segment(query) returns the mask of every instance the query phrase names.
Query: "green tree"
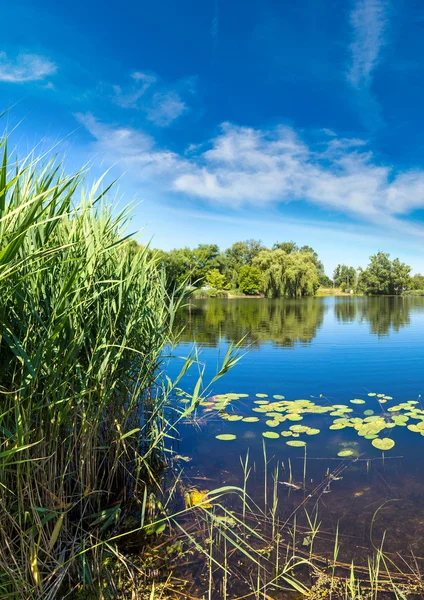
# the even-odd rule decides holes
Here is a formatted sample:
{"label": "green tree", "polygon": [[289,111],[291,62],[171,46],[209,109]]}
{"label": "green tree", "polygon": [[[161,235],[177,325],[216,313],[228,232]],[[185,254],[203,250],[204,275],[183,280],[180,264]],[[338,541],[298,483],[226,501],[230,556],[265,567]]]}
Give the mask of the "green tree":
{"label": "green tree", "polygon": [[277,249],[273,250],[263,250],[254,261],[254,265],[262,272],[262,291],[267,297],[272,298],[287,296],[290,297],[313,295],[319,286],[319,282],[318,271],[314,262],[313,257],[310,252],[295,252],[288,254],[283,249]]}
{"label": "green tree", "polygon": [[307,245],[303,245],[299,250],[299,252],[304,253],[310,253],[312,256],[315,265],[318,271],[319,283],[321,286],[328,287],[332,285],[332,281],[325,273],[324,265],[320,259],[317,252],[311,247]]}
{"label": "green tree", "polygon": [[251,295],[256,295],[260,293],[261,289],[262,278],[261,271],[256,267],[248,265],[245,265],[240,268],[239,272],[238,281],[238,286],[241,291],[246,294]]}
{"label": "green tree", "polygon": [[225,276],[221,274],[219,270],[215,268],[207,272],[206,277],[206,284],[211,287],[217,289],[224,289],[226,285],[226,281]]}
{"label": "green tree", "polygon": [[357,275],[356,269],[343,264],[338,264],[333,274],[333,282],[336,287],[341,287],[343,283],[346,289],[354,288],[356,287]]}
{"label": "green tree", "polygon": [[294,241],[287,241],[283,242],[275,242],[272,248],[274,250],[281,250],[288,254],[299,251],[299,249],[297,245]]}
{"label": "green tree", "polygon": [[366,269],[360,271],[358,282],[358,288],[362,290],[365,294],[395,295],[400,293],[409,286],[411,267],[405,263],[401,263],[398,258],[391,261],[389,253],[378,252],[377,254],[370,257],[370,262]]}
{"label": "green tree", "polygon": [[235,288],[239,287],[239,276],[240,268],[245,265],[251,266],[253,261],[261,251],[266,249],[265,248],[260,240],[248,239],[250,240],[236,242],[229,248],[225,252],[225,257],[226,261],[225,270],[227,281]]}
{"label": "green tree", "polygon": [[409,288],[413,290],[424,290],[424,277],[421,273],[417,273],[411,277],[410,281]]}

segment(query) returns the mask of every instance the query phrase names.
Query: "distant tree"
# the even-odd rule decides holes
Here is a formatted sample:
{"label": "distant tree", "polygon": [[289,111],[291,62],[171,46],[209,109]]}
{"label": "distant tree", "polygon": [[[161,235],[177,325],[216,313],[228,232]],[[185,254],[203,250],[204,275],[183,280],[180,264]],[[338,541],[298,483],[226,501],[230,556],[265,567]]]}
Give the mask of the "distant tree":
{"label": "distant tree", "polygon": [[404,289],[408,288],[410,280],[410,273],[411,267],[405,263],[401,263],[398,258],[391,261],[389,253],[378,252],[377,254],[370,257],[370,262],[366,269],[360,272],[358,280],[358,288],[365,293],[370,295],[374,294],[391,295],[400,294]]}
{"label": "distant tree", "polygon": [[262,276],[261,271],[256,267],[248,265],[243,265],[239,271],[238,286],[241,292],[250,295],[255,295],[259,294],[261,290]]}
{"label": "distant tree", "polygon": [[240,268],[245,265],[252,265],[253,260],[257,257],[260,252],[265,249],[260,240],[248,239],[250,240],[236,242],[229,248],[225,252],[226,265],[225,266],[225,271],[228,282],[235,288],[239,287],[239,276]]}
{"label": "distant tree", "polygon": [[413,290],[424,290],[424,276],[420,273],[416,273],[418,274],[413,275],[410,280],[409,288]]}
{"label": "distant tree", "polygon": [[319,286],[319,273],[313,255],[308,252],[293,252],[287,257],[287,261],[285,274],[286,288],[286,295],[291,297],[308,296],[314,295]]}
{"label": "distant tree", "polygon": [[338,264],[333,274],[333,282],[336,287],[341,287],[343,283],[346,289],[356,287],[357,275],[356,269],[343,264]]}
{"label": "distant tree", "polygon": [[226,280],[224,275],[220,273],[219,269],[212,269],[206,273],[206,284],[211,287],[217,289],[224,289],[226,285]]}
{"label": "distant tree", "polygon": [[297,252],[299,249],[297,245],[294,241],[287,241],[283,242],[275,242],[272,248],[274,250],[281,250],[285,252],[286,254],[290,254],[294,252]]}
{"label": "distant tree", "polygon": [[307,245],[303,245],[299,250],[299,252],[304,253],[309,253],[312,255],[314,263],[317,267],[319,279],[319,284],[324,287],[328,287],[332,285],[332,280],[325,274],[324,265],[320,259],[317,252],[311,247]]}
{"label": "distant tree", "polygon": [[311,295],[315,293],[319,285],[318,271],[314,262],[313,257],[310,253],[293,252],[288,254],[283,249],[263,250],[254,261],[254,265],[262,272],[262,291],[268,297],[273,298],[286,296],[293,297]]}

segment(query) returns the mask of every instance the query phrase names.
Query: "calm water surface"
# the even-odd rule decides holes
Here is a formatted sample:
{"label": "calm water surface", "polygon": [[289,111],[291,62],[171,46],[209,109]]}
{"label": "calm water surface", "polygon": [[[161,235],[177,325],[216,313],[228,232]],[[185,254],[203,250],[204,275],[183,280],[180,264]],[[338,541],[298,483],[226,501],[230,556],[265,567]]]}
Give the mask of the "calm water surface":
{"label": "calm water surface", "polygon": [[[390,419],[389,407],[410,400],[418,401],[417,408],[421,407],[421,394],[424,389],[424,298],[393,298],[333,297],[292,300],[198,300],[181,313],[178,326],[185,326],[181,344],[175,352],[176,356],[187,355],[195,342],[201,346],[200,359],[206,366],[206,380],[214,374],[219,357],[226,351],[229,343],[242,340],[246,354],[233,370],[215,385],[210,394],[241,393],[249,396],[232,401],[226,409],[226,413],[260,417],[257,423],[229,422],[221,418],[216,411],[198,410],[198,427],[184,426],[179,452],[190,457],[185,470],[190,484],[210,489],[225,485],[240,485],[242,481],[241,459],[248,450],[252,472],[249,482],[251,494],[258,503],[264,496],[263,432],[271,429],[264,424],[268,417],[253,411],[259,394],[267,394],[270,401],[275,394],[284,396],[286,400],[309,399],[321,406],[340,404],[355,409],[348,416],[364,417],[365,409]],[[320,429],[320,435],[298,437],[307,442],[307,459],[306,490],[293,490],[279,483],[281,515],[287,515],[309,495],[316,504],[314,489],[336,470],[344,469],[340,479],[333,481],[319,497],[319,516],[324,532],[333,533],[339,521],[342,534],[342,550],[348,559],[358,559],[370,546],[370,527],[376,510],[389,500],[374,518],[373,536],[379,541],[387,529],[387,543],[392,551],[424,556],[424,437],[401,426],[386,429],[378,435],[394,439],[395,447],[382,455],[369,440],[359,437],[354,429],[329,430],[335,417],[325,414],[304,414],[301,424]],[[292,468],[292,482],[303,488],[304,449],[286,446],[287,438],[265,440],[270,471],[278,465],[280,482],[289,482],[289,458]],[[343,460],[336,454],[347,446],[355,451],[355,458]],[[369,392],[385,394],[393,398],[380,406],[377,397],[368,397]],[[238,437],[230,442],[218,441],[215,436],[223,433],[232,433]],[[185,381],[186,388],[192,386],[198,377],[194,368]],[[271,430],[278,432],[288,429],[293,423],[287,422]],[[171,364],[171,372],[177,373],[179,365],[176,358]],[[365,399],[365,404],[351,404],[350,399]],[[420,422],[411,418],[407,424]]]}

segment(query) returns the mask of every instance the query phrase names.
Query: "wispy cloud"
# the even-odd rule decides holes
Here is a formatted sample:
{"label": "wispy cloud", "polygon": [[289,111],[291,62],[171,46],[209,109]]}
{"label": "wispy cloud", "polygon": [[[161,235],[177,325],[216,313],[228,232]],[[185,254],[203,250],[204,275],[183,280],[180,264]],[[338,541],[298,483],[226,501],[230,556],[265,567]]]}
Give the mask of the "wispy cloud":
{"label": "wispy cloud", "polygon": [[171,91],[167,93],[156,93],[153,95],[151,107],[147,111],[147,118],[158,126],[165,127],[169,125],[189,109],[186,104],[181,98],[178,93],[174,91]]}
{"label": "wispy cloud", "polygon": [[114,96],[114,102],[118,105],[124,108],[138,108],[139,106],[138,102],[144,95],[150,87],[154,85],[157,81],[156,75],[150,73],[134,72],[130,75],[132,82],[128,90],[124,90],[121,86],[115,85],[113,86]]}
{"label": "wispy cloud", "polygon": [[5,52],[0,52],[0,82],[19,83],[42,80],[53,74],[57,71],[57,65],[50,60],[42,56],[35,54],[20,54],[14,59],[9,59]]}
{"label": "wispy cloud", "polygon": [[79,115],[79,119],[96,140],[96,149],[113,161],[120,160],[123,167],[129,169],[134,177],[165,189],[214,204],[234,208],[246,206],[267,206],[296,201],[304,201],[369,222],[393,228],[406,227],[412,233],[422,235],[424,230],[405,221],[405,217],[415,210],[424,207],[424,171],[416,170],[398,172],[390,165],[381,165],[368,150],[365,140],[341,138],[323,133],[320,142],[309,143],[290,127],[279,126],[271,130],[254,129],[226,123],[222,125],[220,135],[194,148],[190,154],[181,155],[158,147],[150,136],[130,128],[116,128],[99,122],[91,115]]}
{"label": "wispy cloud", "polygon": [[160,127],[167,127],[189,110],[189,106],[182,96],[182,93],[193,94],[193,79],[191,78],[180,80],[173,85],[165,84],[157,74],[141,72],[138,71],[131,74],[131,82],[129,86],[125,87],[113,85],[113,102],[123,108],[128,108],[137,109],[145,112],[148,120]]}
{"label": "wispy cloud", "polygon": [[381,51],[385,43],[385,35],[387,24],[387,9],[385,0],[357,0],[355,6],[350,15],[350,19],[353,35],[353,40],[350,46],[351,56],[351,62],[348,74],[348,78],[351,84],[358,88],[368,87],[371,84],[372,74],[378,63],[381,57]]}

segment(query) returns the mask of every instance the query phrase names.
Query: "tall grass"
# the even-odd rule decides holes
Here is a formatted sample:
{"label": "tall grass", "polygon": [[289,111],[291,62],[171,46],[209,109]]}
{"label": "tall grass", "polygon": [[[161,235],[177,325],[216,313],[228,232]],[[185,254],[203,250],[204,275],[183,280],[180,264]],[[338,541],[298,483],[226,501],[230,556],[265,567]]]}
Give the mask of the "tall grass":
{"label": "tall grass", "polygon": [[166,432],[165,408],[174,386],[160,377],[165,347],[172,338],[171,327],[178,301],[167,295],[165,280],[154,255],[124,237],[129,213],[112,214],[98,183],[86,192],[80,174],[67,177],[59,164],[32,159],[19,163],[9,158],[6,137],[1,140],[0,195],[0,598],[55,598],[60,590],[95,581],[102,559],[102,539],[111,534],[135,505],[145,509],[147,487],[154,484],[162,462],[161,450]]}

